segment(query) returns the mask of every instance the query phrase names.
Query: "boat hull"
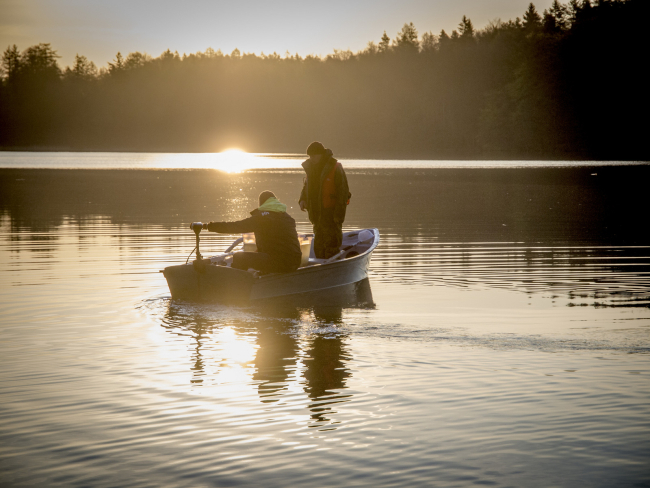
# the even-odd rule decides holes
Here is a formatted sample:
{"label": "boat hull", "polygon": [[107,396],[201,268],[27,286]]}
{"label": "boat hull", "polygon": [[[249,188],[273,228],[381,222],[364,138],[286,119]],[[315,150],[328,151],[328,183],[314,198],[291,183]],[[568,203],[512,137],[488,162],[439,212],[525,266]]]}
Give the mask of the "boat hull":
{"label": "boat hull", "polygon": [[171,292],[172,299],[206,302],[235,303],[243,303],[253,301],[264,301],[278,297],[297,295],[353,284],[368,278],[368,268],[372,252],[378,243],[379,233],[374,229],[375,237],[374,242],[366,252],[346,259],[302,267],[291,273],[277,273],[256,277],[245,271],[225,266],[205,265],[196,262],[188,264],[167,267],[163,271]]}
{"label": "boat hull", "polygon": [[302,268],[292,273],[268,275],[256,280],[251,289],[250,300],[261,300],[275,297],[305,293],[356,283],[368,277],[368,269],[371,253],[348,260],[344,260],[328,264],[318,265]]}
{"label": "boat hull", "polygon": [[173,299],[180,300],[205,302],[242,303],[249,300],[255,278],[250,273],[241,270],[218,266],[203,266],[202,269],[192,264],[166,267],[163,272],[168,284]]}

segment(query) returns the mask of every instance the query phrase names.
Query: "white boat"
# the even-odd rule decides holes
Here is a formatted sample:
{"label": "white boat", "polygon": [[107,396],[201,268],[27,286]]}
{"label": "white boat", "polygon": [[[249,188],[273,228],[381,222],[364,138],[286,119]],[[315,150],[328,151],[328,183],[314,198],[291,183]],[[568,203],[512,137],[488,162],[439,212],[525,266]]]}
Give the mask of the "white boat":
{"label": "white boat", "polygon": [[222,254],[206,259],[200,259],[201,255],[198,251],[200,223],[197,223],[195,229],[197,240],[197,253],[198,259],[191,263],[167,267],[162,271],[167,281],[173,299],[208,302],[233,303],[242,303],[308,293],[357,283],[367,278],[370,259],[373,251],[379,243],[379,233],[377,229],[364,229],[344,232],[340,253],[327,260],[315,258],[314,253],[312,236],[308,234],[299,234],[303,256],[302,266],[292,273],[273,273],[261,275],[237,269],[231,267],[233,251],[239,244],[244,244],[244,250],[254,250],[254,234],[246,234],[239,238]]}

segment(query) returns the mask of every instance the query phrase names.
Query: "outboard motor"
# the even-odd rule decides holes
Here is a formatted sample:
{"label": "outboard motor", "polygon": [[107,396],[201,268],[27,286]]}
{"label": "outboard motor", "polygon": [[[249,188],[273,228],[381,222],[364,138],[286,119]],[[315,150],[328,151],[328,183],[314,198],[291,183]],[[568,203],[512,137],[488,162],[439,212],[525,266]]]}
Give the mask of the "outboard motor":
{"label": "outboard motor", "polygon": [[194,231],[196,238],[196,257],[199,261],[203,259],[200,253],[199,244],[200,244],[200,240],[199,235],[201,231],[203,228],[203,223],[199,222],[194,222],[190,224],[190,229]]}

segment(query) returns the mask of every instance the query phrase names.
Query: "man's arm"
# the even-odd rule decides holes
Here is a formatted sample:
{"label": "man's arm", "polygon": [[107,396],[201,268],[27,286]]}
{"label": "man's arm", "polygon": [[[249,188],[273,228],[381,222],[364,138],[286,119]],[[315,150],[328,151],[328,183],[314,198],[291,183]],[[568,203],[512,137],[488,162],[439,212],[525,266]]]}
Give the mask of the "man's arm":
{"label": "man's arm", "polygon": [[211,222],[207,224],[207,230],[213,232],[228,234],[233,234],[255,232],[257,226],[254,217],[250,217],[243,220],[232,222]]}
{"label": "man's arm", "polygon": [[337,219],[342,222],[344,220],[348,204],[352,194],[349,191],[349,187],[346,175],[343,168],[340,164],[336,169],[335,176],[336,200],[335,210],[334,214]]}
{"label": "man's arm", "polygon": [[299,199],[299,203],[301,211],[305,211],[307,202],[307,177],[304,178],[303,186]]}
{"label": "man's arm", "polygon": [[342,166],[339,166],[335,173],[335,177],[336,197],[337,203],[347,205],[351,197],[347,177],[344,170]]}

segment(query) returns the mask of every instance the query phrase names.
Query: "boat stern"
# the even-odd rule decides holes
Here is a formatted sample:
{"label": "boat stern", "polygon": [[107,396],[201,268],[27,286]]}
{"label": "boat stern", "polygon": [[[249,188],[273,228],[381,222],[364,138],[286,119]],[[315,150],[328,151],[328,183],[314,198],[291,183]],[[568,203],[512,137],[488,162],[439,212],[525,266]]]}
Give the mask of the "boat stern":
{"label": "boat stern", "polygon": [[244,303],[248,301],[255,278],[248,272],[228,267],[211,265],[197,266],[193,264],[166,267],[163,272],[174,300],[182,300],[206,302],[218,302],[231,304],[236,303]]}

